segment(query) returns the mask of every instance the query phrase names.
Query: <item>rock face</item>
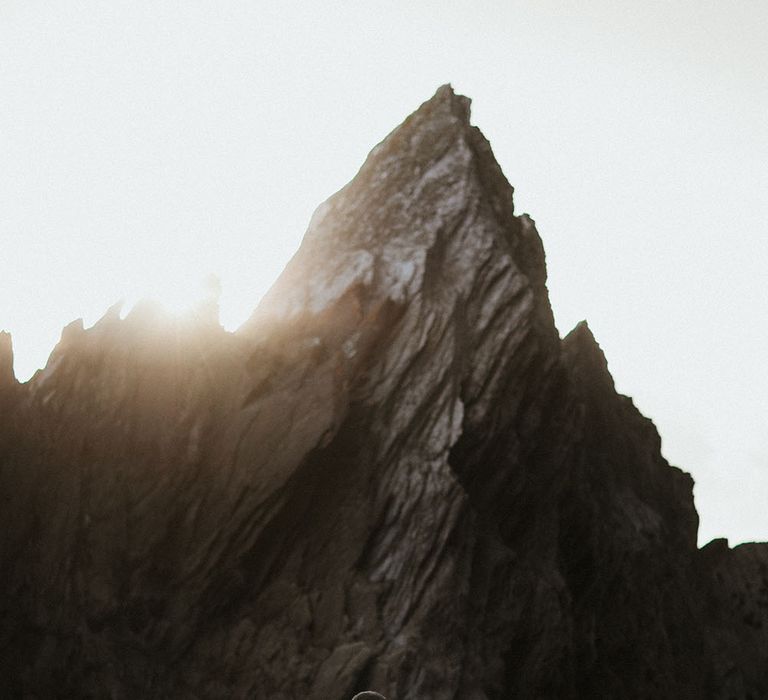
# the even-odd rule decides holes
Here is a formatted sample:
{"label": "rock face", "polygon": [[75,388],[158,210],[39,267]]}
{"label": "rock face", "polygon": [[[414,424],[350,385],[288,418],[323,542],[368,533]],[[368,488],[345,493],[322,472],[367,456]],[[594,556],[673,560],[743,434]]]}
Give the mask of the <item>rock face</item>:
{"label": "rock face", "polygon": [[665,462],[655,426],[615,391],[603,354],[584,323],[560,341],[549,307],[543,249],[532,219],[514,214],[512,192],[481,132],[469,124],[469,101],[445,86],[375,148],[353,181],[316,211],[300,250],[249,321],[232,335],[207,316],[201,323],[173,321],[146,304],[122,319],[114,308],[91,329],[68,325],[46,368],[22,386],[13,379],[10,340],[0,335],[0,615],[0,681],[6,697],[346,699],[369,687],[393,698],[760,698],[768,696],[768,546],[713,543],[697,551],[691,477]]}

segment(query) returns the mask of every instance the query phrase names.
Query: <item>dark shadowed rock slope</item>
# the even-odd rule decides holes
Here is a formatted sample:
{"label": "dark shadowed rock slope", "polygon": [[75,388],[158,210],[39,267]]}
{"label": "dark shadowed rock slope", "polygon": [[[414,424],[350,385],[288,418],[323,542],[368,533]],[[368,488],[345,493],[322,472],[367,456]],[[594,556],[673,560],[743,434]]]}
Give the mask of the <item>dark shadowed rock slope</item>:
{"label": "dark shadowed rock slope", "polygon": [[469,124],[469,101],[445,86],[375,148],[353,181],[317,209],[300,250],[249,321],[234,335],[208,318],[202,323],[172,321],[145,304],[122,320],[114,308],[94,328],[68,325],[46,368],[22,386],[13,379],[10,338],[0,335],[0,680],[4,697],[339,699],[369,687],[394,698],[768,698],[768,547],[715,542],[698,551],[691,477],[665,463],[655,427],[614,387],[603,354],[584,323],[560,341],[548,303],[543,249],[532,219],[514,214],[512,191],[482,134]]}

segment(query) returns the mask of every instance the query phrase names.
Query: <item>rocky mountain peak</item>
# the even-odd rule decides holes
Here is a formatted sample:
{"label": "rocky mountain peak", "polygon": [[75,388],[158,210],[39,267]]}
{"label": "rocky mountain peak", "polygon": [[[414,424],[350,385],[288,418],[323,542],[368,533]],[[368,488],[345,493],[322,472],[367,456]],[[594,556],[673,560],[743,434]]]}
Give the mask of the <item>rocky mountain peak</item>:
{"label": "rocky mountain peak", "polygon": [[[209,307],[205,325],[181,326],[146,306],[121,319],[114,311],[93,328],[68,327],[46,370],[18,390],[18,398],[0,416],[0,566],[6,574],[0,582],[0,682],[8,696],[339,698],[370,690],[394,698],[760,697],[768,693],[768,623],[761,601],[766,546],[698,553],[691,478],[664,461],[656,428],[613,385],[605,357],[585,323],[560,341],[549,305],[543,247],[532,218],[514,213],[513,192],[482,133],[469,123],[469,101],[445,85],[373,150],[355,178],[316,210],[301,247],[253,315],[235,335],[223,332]],[[10,342],[0,335],[0,382],[7,373]]]}
{"label": "rocky mountain peak", "polygon": [[605,392],[615,393],[614,381],[608,369],[608,363],[606,357],[588,325],[585,320],[578,323],[564,338],[562,344],[563,360],[570,365],[572,374],[575,380],[588,384],[593,388],[602,387]]}
{"label": "rocky mountain peak", "polygon": [[[376,296],[386,296],[398,302],[410,299],[423,285],[424,279],[440,274],[457,274],[459,280],[467,276],[464,271],[439,269],[449,261],[440,256],[459,230],[466,233],[462,257],[465,268],[473,265],[472,251],[495,247],[529,276],[542,300],[547,295],[542,285],[546,276],[540,241],[531,220],[514,216],[513,191],[494,158],[489,145],[480,132],[469,124],[469,99],[455,94],[447,84],[374,148],[354,180],[317,209],[298,253],[244,329],[252,328],[260,318],[317,314],[355,285],[367,288]],[[489,225],[464,225],[481,220]]]}

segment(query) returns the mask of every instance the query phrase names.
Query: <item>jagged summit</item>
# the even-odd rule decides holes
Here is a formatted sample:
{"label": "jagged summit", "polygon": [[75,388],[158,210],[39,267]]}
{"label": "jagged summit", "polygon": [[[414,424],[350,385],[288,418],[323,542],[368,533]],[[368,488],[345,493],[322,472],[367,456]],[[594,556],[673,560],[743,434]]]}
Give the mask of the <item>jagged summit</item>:
{"label": "jagged summit", "polygon": [[12,384],[16,382],[13,366],[13,354],[12,339],[10,334],[4,331],[0,331],[0,387]]}
{"label": "jagged summit", "polygon": [[[461,269],[448,269],[453,259],[459,268],[469,268],[492,249],[498,249],[501,259],[512,263],[527,277],[545,315],[549,307],[544,286],[546,276],[543,249],[531,218],[514,215],[513,191],[494,158],[489,144],[477,128],[469,125],[469,99],[455,94],[447,84],[375,147],[355,178],[316,210],[301,247],[242,331],[249,333],[266,321],[319,313],[354,287],[367,289],[374,298],[385,296],[397,302],[407,302],[437,275],[454,275],[458,282],[467,277]],[[448,246],[460,249],[452,260],[441,254]]]}
{"label": "jagged summit", "polygon": [[601,385],[609,392],[615,392],[613,378],[608,369],[608,364],[605,354],[596,339],[586,320],[582,320],[563,338],[562,349],[564,360],[570,364],[573,373],[579,377],[581,381],[590,382],[596,386]]}
{"label": "jagged summit", "polygon": [[122,310],[125,304],[124,300],[120,300],[109,306],[106,310],[94,325],[96,327],[102,328],[114,325],[120,321]]}
{"label": "jagged summit", "polygon": [[[762,605],[768,547],[697,549],[691,478],[665,462],[654,425],[615,391],[603,354],[585,323],[561,342],[551,317],[543,249],[532,218],[514,213],[513,192],[483,135],[469,123],[469,101],[445,85],[375,148],[353,181],[317,209],[299,251],[249,321],[234,335],[211,323],[207,331],[179,332],[139,310],[122,321],[114,312],[91,329],[71,325],[43,375],[17,389],[0,414],[0,620],[0,685],[9,697],[231,697],[345,699],[367,689],[391,698],[759,698],[768,694],[768,618]],[[10,341],[0,335],[0,382],[7,372]]]}
{"label": "jagged summit", "polygon": [[427,106],[439,109],[446,108],[468,124],[469,125],[471,98],[463,95],[457,95],[455,91],[450,83],[445,83],[437,88],[435,94],[420,107],[415,113],[422,111]]}

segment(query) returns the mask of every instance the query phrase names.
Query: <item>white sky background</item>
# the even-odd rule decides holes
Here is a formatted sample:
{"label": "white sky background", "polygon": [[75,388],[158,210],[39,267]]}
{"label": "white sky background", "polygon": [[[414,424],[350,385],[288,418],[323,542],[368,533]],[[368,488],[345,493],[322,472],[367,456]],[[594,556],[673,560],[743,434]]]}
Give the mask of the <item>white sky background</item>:
{"label": "white sky background", "polygon": [[473,99],[473,121],[484,131],[516,193],[517,210],[534,216],[545,243],[552,303],[561,334],[585,317],[605,351],[620,392],[628,393],[661,430],[666,458],[694,474],[702,542],[722,534],[734,541],[768,538],[768,371],[768,295],[765,290],[768,255],[768,3],[761,1],[424,2],[96,2],[0,1],[0,327],[13,332],[18,377],[25,379],[44,363],[64,324],[80,316],[90,325],[117,299],[156,296],[173,304],[189,299],[205,276],[217,272],[224,283],[223,320],[232,329],[243,321],[295,251],[315,206],[351,179],[372,147],[445,81]]}

